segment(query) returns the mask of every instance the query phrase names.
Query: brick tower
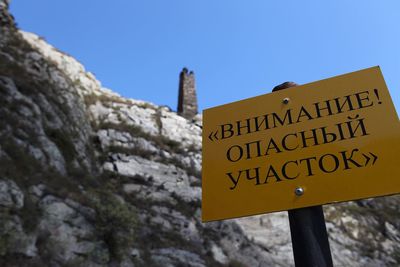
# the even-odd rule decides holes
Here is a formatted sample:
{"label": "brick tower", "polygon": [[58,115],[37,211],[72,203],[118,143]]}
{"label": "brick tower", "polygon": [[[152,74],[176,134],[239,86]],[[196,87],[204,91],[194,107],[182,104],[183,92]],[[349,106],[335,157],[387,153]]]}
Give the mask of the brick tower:
{"label": "brick tower", "polygon": [[188,119],[192,119],[198,112],[197,98],[195,86],[195,79],[193,71],[189,72],[187,68],[183,68],[183,69],[180,73],[179,88],[178,109],[177,107],[178,114]]}

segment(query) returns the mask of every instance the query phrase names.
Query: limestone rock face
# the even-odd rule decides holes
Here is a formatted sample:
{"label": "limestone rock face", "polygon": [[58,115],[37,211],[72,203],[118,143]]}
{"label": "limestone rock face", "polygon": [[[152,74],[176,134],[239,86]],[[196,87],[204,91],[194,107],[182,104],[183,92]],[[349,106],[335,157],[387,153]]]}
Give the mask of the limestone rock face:
{"label": "limestone rock face", "polygon": [[1,180],[0,183],[0,206],[1,206],[5,208],[12,208],[19,209],[23,207],[24,197],[24,195],[14,181],[10,180]]}
{"label": "limestone rock face", "polygon": [[[0,0],[0,257],[0,266],[280,266],[293,266],[288,220],[285,212],[210,223],[201,223],[201,115],[196,115],[188,120],[165,107],[142,101],[124,98],[104,87],[72,57],[59,51],[34,34],[18,30],[8,10],[8,1]],[[325,212],[335,266],[400,266],[399,197],[390,197],[326,206]]]}

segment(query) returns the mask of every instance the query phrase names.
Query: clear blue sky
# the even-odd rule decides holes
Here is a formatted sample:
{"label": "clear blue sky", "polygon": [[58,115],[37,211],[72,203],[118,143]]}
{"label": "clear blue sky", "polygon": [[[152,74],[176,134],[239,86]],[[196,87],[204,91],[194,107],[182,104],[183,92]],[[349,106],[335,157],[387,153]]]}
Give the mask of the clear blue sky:
{"label": "clear blue sky", "polygon": [[40,35],[53,45],[75,57],[107,87],[124,96],[153,102],[160,105],[167,105],[176,110],[179,72],[185,66],[195,71],[200,109],[235,101],[269,92],[276,85],[288,80],[302,84],[373,66],[380,65],[399,114],[400,105],[400,0],[377,1],[373,0],[297,1],[293,0],[279,1],[255,0],[248,1],[230,0],[167,0],[124,1],[86,0],[46,0],[32,1],[12,0],[11,9],[20,28]]}

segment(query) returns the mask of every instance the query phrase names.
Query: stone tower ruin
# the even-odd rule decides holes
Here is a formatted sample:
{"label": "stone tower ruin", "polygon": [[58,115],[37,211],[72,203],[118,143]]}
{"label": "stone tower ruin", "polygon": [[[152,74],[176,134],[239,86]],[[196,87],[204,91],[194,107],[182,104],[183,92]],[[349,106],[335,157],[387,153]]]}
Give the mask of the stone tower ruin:
{"label": "stone tower ruin", "polygon": [[192,119],[198,112],[197,98],[195,86],[195,77],[193,71],[189,72],[187,68],[183,68],[183,69],[180,73],[179,85],[179,89],[178,108],[177,107],[178,114],[188,119]]}

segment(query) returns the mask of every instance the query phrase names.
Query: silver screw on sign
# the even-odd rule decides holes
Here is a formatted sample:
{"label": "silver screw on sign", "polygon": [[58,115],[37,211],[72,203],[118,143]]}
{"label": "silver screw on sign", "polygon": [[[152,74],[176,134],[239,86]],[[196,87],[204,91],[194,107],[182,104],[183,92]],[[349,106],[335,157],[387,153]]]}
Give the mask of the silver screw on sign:
{"label": "silver screw on sign", "polygon": [[304,189],[301,187],[297,187],[295,190],[295,194],[298,196],[300,196],[304,194]]}
{"label": "silver screw on sign", "polygon": [[290,100],[289,98],[284,98],[283,101],[284,104],[288,104]]}

